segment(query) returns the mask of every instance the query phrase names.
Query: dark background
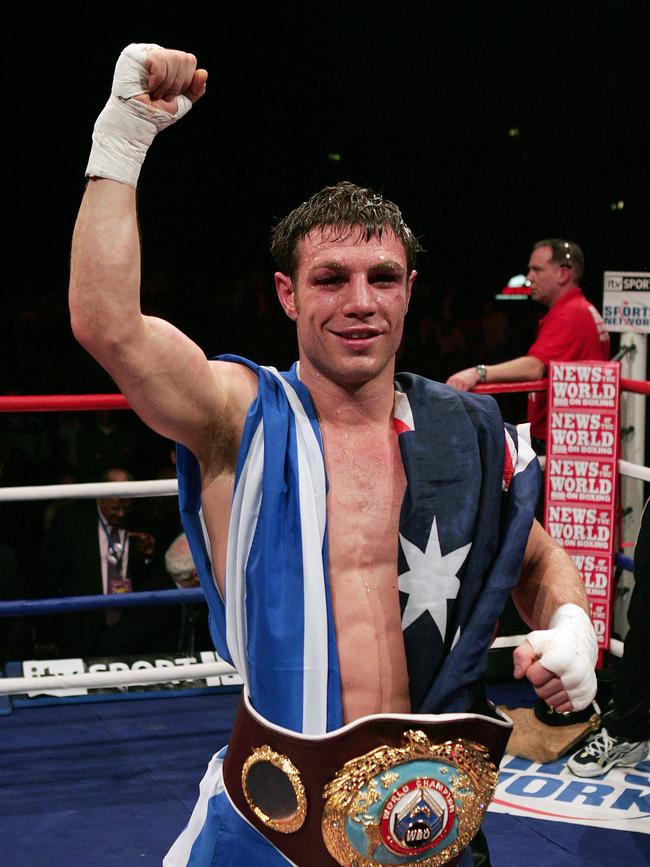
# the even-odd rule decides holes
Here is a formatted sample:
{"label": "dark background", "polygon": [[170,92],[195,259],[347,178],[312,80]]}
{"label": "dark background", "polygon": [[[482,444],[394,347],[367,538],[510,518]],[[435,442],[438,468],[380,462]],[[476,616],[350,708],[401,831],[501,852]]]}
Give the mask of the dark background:
{"label": "dark background", "polygon": [[[421,283],[433,293],[450,290],[467,313],[525,267],[532,242],[551,235],[576,239],[584,248],[587,267],[583,284],[588,297],[600,304],[603,269],[650,270],[648,246],[648,4],[627,2],[527,2],[281,3],[259,9],[252,4],[140,2],[35,3],[7,7],[4,20],[5,268],[3,282],[5,327],[17,328],[30,345],[36,332],[44,356],[2,370],[2,390],[112,390],[69,337],[65,306],[70,234],[81,195],[93,121],[107,98],[117,53],[130,41],[149,41],[193,51],[210,73],[208,94],[183,122],[163,134],[150,151],[140,184],[145,283],[154,283],[150,308],[187,309],[180,321],[210,354],[241,347],[215,344],[202,305],[212,293],[229,293],[235,277],[272,295],[267,247],[271,223],[324,184],[346,179],[374,186],[399,203],[427,251],[420,264]],[[530,304],[510,304],[508,314],[530,331]],[[282,358],[255,357],[257,361],[285,363]]]}

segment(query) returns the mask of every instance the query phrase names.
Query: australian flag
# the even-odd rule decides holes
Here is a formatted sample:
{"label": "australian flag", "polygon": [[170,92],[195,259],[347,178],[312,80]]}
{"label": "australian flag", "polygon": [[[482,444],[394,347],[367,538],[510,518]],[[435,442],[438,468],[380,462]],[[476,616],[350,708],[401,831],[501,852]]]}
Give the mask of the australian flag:
{"label": "australian flag", "polygon": [[497,405],[493,398],[464,393],[411,374],[399,374],[396,383],[395,423],[407,479],[407,487],[400,518],[398,565],[402,625],[408,665],[412,711],[420,714],[472,710],[480,698],[490,641],[509,592],[516,583],[533,518],[539,487],[539,465],[529,444],[516,428],[504,424]]}

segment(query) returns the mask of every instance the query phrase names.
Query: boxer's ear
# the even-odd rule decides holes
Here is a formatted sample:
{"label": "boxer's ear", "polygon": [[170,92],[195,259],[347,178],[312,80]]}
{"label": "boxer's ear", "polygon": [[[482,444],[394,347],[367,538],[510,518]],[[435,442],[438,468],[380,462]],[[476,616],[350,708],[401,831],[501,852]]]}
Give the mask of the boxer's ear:
{"label": "boxer's ear", "polygon": [[408,312],[413,286],[418,273],[414,270],[412,270],[407,279],[406,292],[406,297],[405,314]]}
{"label": "boxer's ear", "polygon": [[296,320],[299,312],[296,293],[292,279],[281,272],[274,273],[274,279],[277,295],[284,311],[288,317],[294,321]]}

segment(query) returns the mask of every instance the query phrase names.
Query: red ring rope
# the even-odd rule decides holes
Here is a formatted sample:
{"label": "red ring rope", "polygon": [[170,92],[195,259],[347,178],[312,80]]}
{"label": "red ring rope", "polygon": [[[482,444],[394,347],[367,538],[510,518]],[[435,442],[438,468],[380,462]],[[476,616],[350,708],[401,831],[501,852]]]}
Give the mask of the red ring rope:
{"label": "red ring rope", "polygon": [[130,405],[122,394],[92,394],[90,395],[74,395],[0,396],[0,412],[65,411],[130,409]]}
{"label": "red ring rope", "polygon": [[[0,396],[0,412],[69,411],[114,410],[123,410],[132,408],[122,394],[90,394],[88,395],[46,395],[26,396],[22,395]],[[473,391],[483,394],[501,394],[540,391],[546,390],[549,380],[543,380],[508,383],[494,383],[477,385]],[[650,382],[638,380],[621,379],[621,389],[636,394],[650,395]]]}

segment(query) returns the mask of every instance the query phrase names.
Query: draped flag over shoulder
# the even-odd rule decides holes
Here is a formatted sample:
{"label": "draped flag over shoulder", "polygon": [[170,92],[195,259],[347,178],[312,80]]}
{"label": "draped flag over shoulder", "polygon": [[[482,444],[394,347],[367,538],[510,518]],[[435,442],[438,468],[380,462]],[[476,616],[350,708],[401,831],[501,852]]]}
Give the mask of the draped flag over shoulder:
{"label": "draped flag over shoulder", "polygon": [[192,455],[180,445],[178,454],[179,500],[182,517],[210,608],[212,636],[219,654],[235,665],[259,712],[273,723],[307,734],[321,734],[342,725],[340,681],[327,574],[326,483],[320,432],[310,395],[293,371],[281,375],[273,368],[260,367],[233,355],[222,358],[247,364],[259,374],[258,395],[248,412],[239,452],[229,532],[224,601],[218,593],[209,553],[209,541],[202,519],[198,468]]}
{"label": "draped flag over shoulder", "polygon": [[400,518],[398,577],[412,710],[423,714],[469,710],[480,696],[489,643],[509,592],[516,582],[532,522],[539,489],[539,464],[526,438],[527,432],[503,424],[498,406],[492,398],[460,392],[411,374],[398,374],[395,385],[403,395],[396,404],[396,427],[407,479],[407,487]]}
{"label": "draped flag over shoulder", "polygon": [[[231,355],[223,359],[246,364],[259,374],[259,393],[248,413],[239,454],[228,543],[225,601],[217,591],[201,509],[199,468],[191,454],[181,446],[178,451],[179,493],[182,518],[210,608],[213,639],[220,655],[237,666],[257,710],[270,721],[299,732],[317,734],[342,726],[339,670],[327,572],[326,482],[320,431],[310,396],[294,369],[282,374]],[[411,374],[397,375],[394,418],[407,480],[397,543],[399,592],[413,712],[469,711],[484,672],[487,647],[508,594],[516,581],[533,516],[539,483],[539,469],[531,449],[512,427],[505,429],[494,400],[460,392]]]}

